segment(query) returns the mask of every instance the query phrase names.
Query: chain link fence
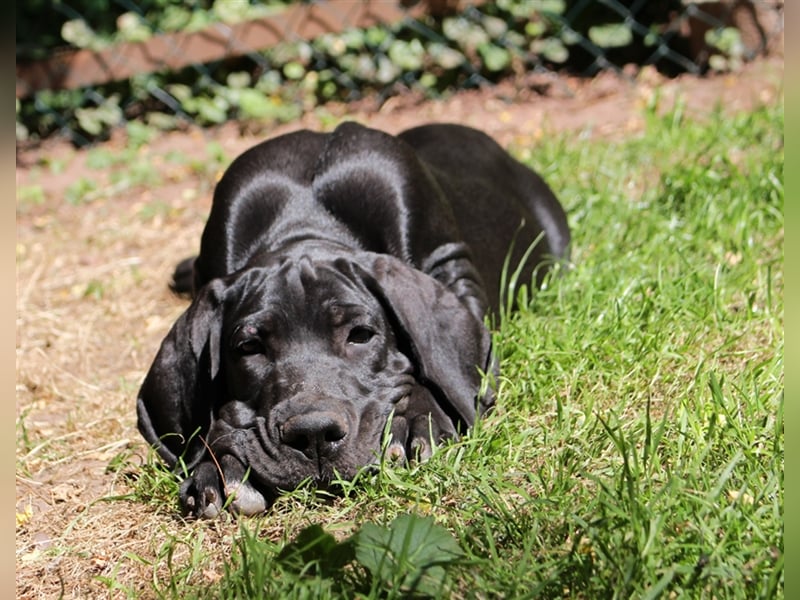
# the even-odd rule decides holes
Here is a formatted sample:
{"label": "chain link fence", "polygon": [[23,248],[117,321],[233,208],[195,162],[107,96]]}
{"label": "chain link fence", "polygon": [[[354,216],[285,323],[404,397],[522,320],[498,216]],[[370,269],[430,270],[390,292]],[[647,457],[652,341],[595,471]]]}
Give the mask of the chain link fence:
{"label": "chain link fence", "polygon": [[668,75],[737,70],[744,62],[783,47],[783,1],[595,0],[348,0],[287,1],[207,0],[70,0],[55,2],[32,0],[17,10],[17,142],[30,143],[59,134],[82,146],[106,137],[114,126],[137,122],[165,129],[216,124],[231,119],[262,122],[287,121],[329,100],[348,101],[374,95],[380,100],[415,89],[431,97],[456,89],[488,85],[508,77],[521,87],[533,85],[530,74],[564,72],[589,77],[602,70],[651,65]]}

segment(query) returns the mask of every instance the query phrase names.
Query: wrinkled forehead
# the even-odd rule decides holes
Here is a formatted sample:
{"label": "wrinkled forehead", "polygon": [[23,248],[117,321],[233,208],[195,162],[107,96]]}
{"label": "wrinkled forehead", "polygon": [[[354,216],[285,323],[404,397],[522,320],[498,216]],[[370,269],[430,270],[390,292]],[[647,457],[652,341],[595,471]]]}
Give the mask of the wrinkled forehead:
{"label": "wrinkled forehead", "polygon": [[379,303],[368,290],[353,261],[342,258],[325,258],[302,256],[296,259],[287,259],[270,266],[250,269],[240,275],[234,285],[234,291],[229,295],[231,312],[238,316],[265,312],[289,319],[312,319],[324,313],[334,318],[340,313],[361,309],[369,311],[379,309]]}

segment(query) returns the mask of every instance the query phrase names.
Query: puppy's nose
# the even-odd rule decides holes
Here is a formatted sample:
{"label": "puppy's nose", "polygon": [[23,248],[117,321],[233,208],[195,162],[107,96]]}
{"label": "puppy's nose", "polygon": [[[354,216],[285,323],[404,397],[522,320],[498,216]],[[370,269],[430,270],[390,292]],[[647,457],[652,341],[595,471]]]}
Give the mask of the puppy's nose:
{"label": "puppy's nose", "polygon": [[281,429],[281,439],[284,445],[288,446],[300,451],[310,458],[329,456],[334,453],[348,433],[349,429],[347,422],[341,415],[328,411],[313,411],[290,417],[283,425]]}

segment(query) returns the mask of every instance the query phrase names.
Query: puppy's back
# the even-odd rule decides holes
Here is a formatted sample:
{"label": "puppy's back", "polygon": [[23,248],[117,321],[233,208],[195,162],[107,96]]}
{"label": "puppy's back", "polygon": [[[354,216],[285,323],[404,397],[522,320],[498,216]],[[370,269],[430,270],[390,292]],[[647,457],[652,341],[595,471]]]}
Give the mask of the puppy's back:
{"label": "puppy's back", "polygon": [[[499,298],[499,277],[509,250],[513,246],[511,265],[512,270],[520,263],[531,244],[537,242],[522,271],[522,283],[529,282],[536,266],[568,259],[570,235],[565,212],[552,190],[538,174],[515,159],[490,137],[479,130],[455,124],[431,124],[410,129],[397,136],[412,146],[447,195],[463,237],[473,251],[474,261],[489,289],[490,303],[496,309]],[[538,268],[535,283],[540,284],[547,268]]]}

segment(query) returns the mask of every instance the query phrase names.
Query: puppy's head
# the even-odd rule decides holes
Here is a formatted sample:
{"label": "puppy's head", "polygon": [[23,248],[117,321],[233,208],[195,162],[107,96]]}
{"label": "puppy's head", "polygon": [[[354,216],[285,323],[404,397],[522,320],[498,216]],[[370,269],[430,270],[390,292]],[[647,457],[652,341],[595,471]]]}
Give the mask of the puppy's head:
{"label": "puppy's head", "polygon": [[424,396],[453,432],[473,424],[476,412],[491,405],[491,392],[481,393],[481,371],[490,368],[490,336],[484,326],[454,294],[430,277],[393,258],[369,253],[338,257],[329,252],[277,257],[274,263],[215,280],[205,286],[166,337],[138,397],[139,429],[172,467],[181,460],[191,468],[208,452],[232,455],[251,470],[251,483],[268,497],[310,478],[323,486],[336,476],[347,478],[378,458],[382,434],[390,414],[408,411],[409,398]]}

